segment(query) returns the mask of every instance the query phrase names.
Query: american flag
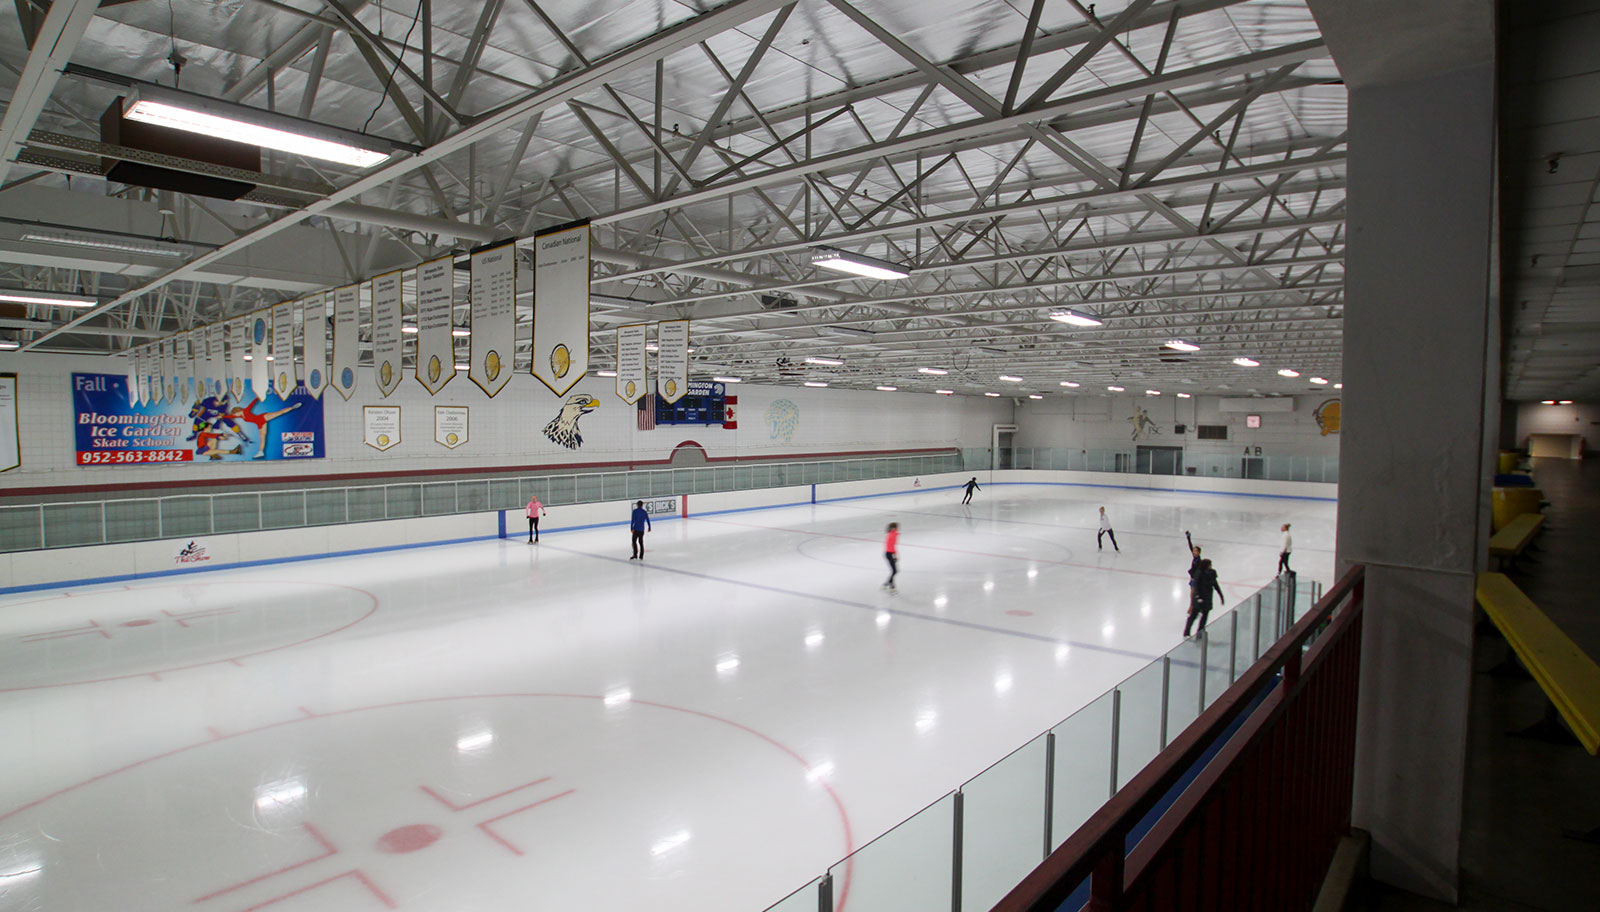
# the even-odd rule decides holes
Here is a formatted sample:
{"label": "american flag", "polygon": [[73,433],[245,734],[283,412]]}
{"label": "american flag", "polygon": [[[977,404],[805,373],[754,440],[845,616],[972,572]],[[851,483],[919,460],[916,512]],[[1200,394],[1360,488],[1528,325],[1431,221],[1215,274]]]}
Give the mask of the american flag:
{"label": "american flag", "polygon": [[652,430],[656,429],[656,394],[647,394],[639,399],[636,413],[637,429],[641,431]]}

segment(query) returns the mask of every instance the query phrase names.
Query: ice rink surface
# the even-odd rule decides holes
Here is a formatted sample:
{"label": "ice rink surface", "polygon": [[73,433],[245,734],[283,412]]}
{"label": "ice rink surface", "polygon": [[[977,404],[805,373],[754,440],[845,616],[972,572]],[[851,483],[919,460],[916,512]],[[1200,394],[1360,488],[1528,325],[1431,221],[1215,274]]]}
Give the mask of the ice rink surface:
{"label": "ice rink surface", "polygon": [[[0,601],[0,910],[196,910],[200,912],[615,910],[758,912],[1179,643],[1187,604],[1185,528],[1214,560],[1230,604],[1273,577],[1282,522],[1293,522],[1300,579],[1331,580],[1335,504],[1325,501],[1046,485],[995,485],[964,508],[953,490],[659,521],[644,562],[629,560],[626,527],[561,532],[562,509],[550,509],[542,542],[490,541],[21,594]],[[882,592],[886,522],[901,523],[899,594]],[[1122,552],[1095,548],[1098,505],[1107,506]]]}

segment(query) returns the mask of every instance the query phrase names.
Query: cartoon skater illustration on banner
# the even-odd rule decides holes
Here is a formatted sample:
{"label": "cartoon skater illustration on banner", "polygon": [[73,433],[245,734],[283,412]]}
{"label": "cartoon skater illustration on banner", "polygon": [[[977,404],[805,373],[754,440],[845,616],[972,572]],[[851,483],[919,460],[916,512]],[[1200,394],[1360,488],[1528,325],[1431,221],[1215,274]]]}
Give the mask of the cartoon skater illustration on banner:
{"label": "cartoon skater illustration on banner", "polygon": [[126,377],[118,374],[73,374],[77,460],[78,465],[106,465],[204,461],[208,462],[316,458],[324,456],[322,404],[299,385],[284,398],[269,390],[265,399],[254,397],[254,383],[245,386],[246,396],[235,399],[231,390],[199,397],[191,402],[173,400],[135,405],[129,400]]}

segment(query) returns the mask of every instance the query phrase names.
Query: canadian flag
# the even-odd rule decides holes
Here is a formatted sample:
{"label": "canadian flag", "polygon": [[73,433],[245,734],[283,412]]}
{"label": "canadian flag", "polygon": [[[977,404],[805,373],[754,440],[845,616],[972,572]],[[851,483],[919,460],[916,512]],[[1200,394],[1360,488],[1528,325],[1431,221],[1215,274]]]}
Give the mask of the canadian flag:
{"label": "canadian flag", "polygon": [[724,420],[722,426],[725,429],[737,429],[737,396],[730,395],[725,397]]}

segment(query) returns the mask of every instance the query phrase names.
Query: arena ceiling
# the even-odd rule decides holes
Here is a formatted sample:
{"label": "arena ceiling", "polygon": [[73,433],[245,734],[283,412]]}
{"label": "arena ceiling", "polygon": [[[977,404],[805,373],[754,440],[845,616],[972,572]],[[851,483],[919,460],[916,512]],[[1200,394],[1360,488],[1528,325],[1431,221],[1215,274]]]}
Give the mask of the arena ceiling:
{"label": "arena ceiling", "polygon": [[[0,91],[10,92],[0,143],[0,287],[82,292],[99,302],[87,310],[35,305],[0,319],[0,337],[28,350],[107,353],[275,302],[583,217],[595,225],[594,367],[609,367],[617,324],[692,317],[695,371],[761,382],[1058,396],[1105,391],[1301,393],[1312,376],[1340,380],[1347,94],[1305,2],[1290,0],[701,0],[130,0],[16,0],[0,23]],[[106,182],[101,160],[148,161],[148,154],[102,142],[98,119],[131,80],[153,82],[387,137],[417,148],[364,171],[271,152],[242,200],[224,201]],[[815,248],[828,246],[897,263],[910,273],[901,280],[860,279],[812,266]],[[1049,319],[1061,307],[1097,316],[1103,326],[1077,328]],[[208,165],[167,157],[164,166],[208,174]],[[61,244],[62,236],[109,241],[91,248]],[[1192,353],[1162,347],[1177,338],[1200,346]]]}

